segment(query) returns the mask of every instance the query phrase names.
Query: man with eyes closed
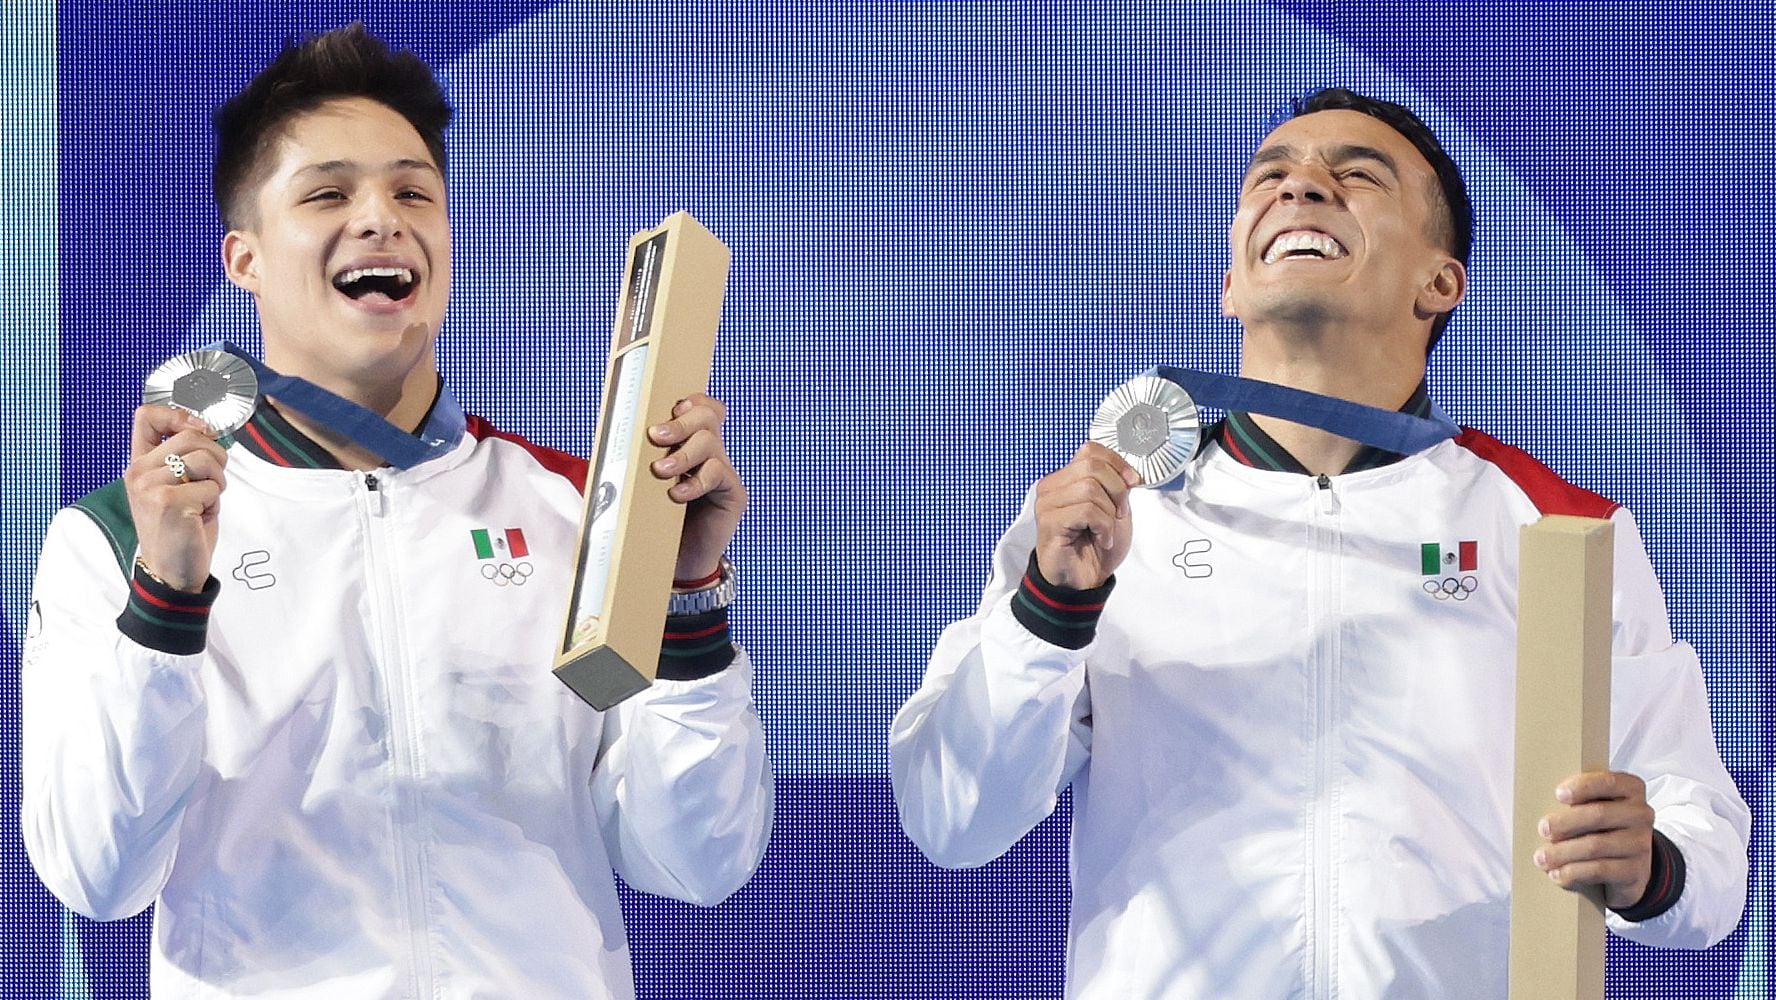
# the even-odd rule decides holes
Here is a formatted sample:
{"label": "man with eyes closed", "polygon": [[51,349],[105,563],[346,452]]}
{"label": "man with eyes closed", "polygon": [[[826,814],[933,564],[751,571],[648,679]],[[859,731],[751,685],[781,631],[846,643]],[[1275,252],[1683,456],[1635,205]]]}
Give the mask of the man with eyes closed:
{"label": "man with eyes closed", "polygon": [[745,654],[727,639],[731,570],[723,556],[747,498],[721,443],[722,404],[703,395],[680,402],[669,422],[650,428],[658,487],[689,507],[658,682],[607,713],[589,709],[550,674],[570,573],[587,463],[498,431],[460,410],[439,378],[433,352],[448,300],[451,250],[442,134],[451,112],[428,67],[352,26],[292,46],[219,112],[216,193],[228,230],[221,249],[227,277],[254,296],[269,368],[307,380],[438,446],[423,461],[389,464],[327,417],[272,398],[226,443],[186,412],[146,405],[135,413],[131,463],[121,480],[60,512],[47,535],[34,593],[39,618],[25,660],[25,839],[42,880],[72,909],[99,920],[126,917],[157,903],[150,976],[155,996],[632,996],[634,990],[612,869],[637,888],[705,904],[720,902],[757,868],[769,831],[773,790]]}
{"label": "man with eyes closed", "polygon": [[[1501,997],[1505,995],[1514,698],[1516,541],[1520,526],[1550,512],[1612,518],[1617,527],[1612,770],[1575,775],[1550,793],[1535,862],[1562,887],[1602,886],[1613,932],[1653,945],[1705,948],[1734,929],[1745,899],[1748,811],[1716,754],[1699,666],[1689,645],[1675,641],[1633,517],[1610,501],[1568,484],[1528,455],[1470,429],[1409,454],[1389,453],[1305,424],[1237,411],[1210,430],[1178,488],[1138,489],[1140,474],[1114,452],[1091,442],[1038,484],[1000,545],[979,611],[943,633],[920,687],[898,713],[889,739],[896,797],[905,830],[936,863],[960,867],[991,861],[1052,812],[1062,789],[1073,788],[1069,997]],[[1425,125],[1407,109],[1341,89],[1310,94],[1261,143],[1243,177],[1221,307],[1243,327],[1243,376],[1426,417],[1425,359],[1464,294],[1473,215],[1459,172]]]}

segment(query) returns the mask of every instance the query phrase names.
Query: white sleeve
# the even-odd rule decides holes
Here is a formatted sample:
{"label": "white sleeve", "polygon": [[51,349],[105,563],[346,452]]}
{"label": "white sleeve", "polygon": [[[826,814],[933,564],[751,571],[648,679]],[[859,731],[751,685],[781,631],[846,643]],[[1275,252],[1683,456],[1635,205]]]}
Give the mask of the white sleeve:
{"label": "white sleeve", "polygon": [[1035,543],[1035,519],[1028,496],[1021,515],[996,546],[992,573],[976,614],[947,628],[935,648],[921,684],[895,716],[889,737],[892,783],[902,825],[909,837],[935,864],[954,868],[979,866],[1001,855],[1053,811],[1059,795],[1089,757],[1091,728],[1086,659],[1090,647],[1068,650],[1032,635],[1010,610]]}
{"label": "white sleeve", "polygon": [[1624,509],[1615,514],[1615,577],[1611,731],[1613,768],[1641,776],[1647,783],[1648,800],[1655,810],[1655,825],[1682,853],[1686,877],[1678,901],[1665,913],[1640,923],[1629,923],[1611,911],[1607,918],[1613,932],[1646,945],[1702,949],[1720,941],[1739,924],[1747,893],[1750,813],[1720,758],[1713,735],[1708,697],[1697,655],[1688,644],[1672,639],[1664,598],[1632,516]]}
{"label": "white sleeve", "polygon": [[119,919],[140,912],[155,899],[171,871],[186,802],[198,778],[205,745],[205,702],[198,675],[203,654],[177,655],[151,650],[122,635],[116,622],[128,596],[128,584],[99,525],[79,510],[64,509],[55,516],[47,533],[33,589],[32,621],[21,664],[23,748],[21,824],[27,852],[41,880],[67,907],[97,920]]}
{"label": "white sleeve", "polygon": [[743,648],[732,663],[712,676],[695,680],[656,680],[649,688],[614,707],[606,715],[599,759],[593,771],[592,790],[604,840],[616,871],[635,889],[703,905],[716,905],[746,883],[760,863],[771,832],[775,789],[761,724],[751,696],[752,668]]}

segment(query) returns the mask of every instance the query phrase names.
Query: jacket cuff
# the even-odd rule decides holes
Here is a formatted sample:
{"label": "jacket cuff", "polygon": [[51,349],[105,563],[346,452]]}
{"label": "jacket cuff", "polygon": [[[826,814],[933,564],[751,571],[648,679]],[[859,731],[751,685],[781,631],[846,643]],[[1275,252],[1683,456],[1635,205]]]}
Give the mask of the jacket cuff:
{"label": "jacket cuff", "polygon": [[1029,632],[1050,644],[1068,649],[1081,649],[1092,642],[1107,599],[1115,585],[1114,575],[1097,588],[1077,590],[1049,582],[1042,576],[1035,554],[1031,554],[1024,577],[1011,602],[1012,613]]}
{"label": "jacket cuff", "polygon": [[1631,906],[1613,911],[1626,922],[1639,923],[1658,917],[1675,905],[1683,891],[1686,874],[1686,866],[1681,850],[1661,832],[1655,829],[1653,833],[1653,848],[1651,873],[1646,891],[1641,899]]}
{"label": "jacket cuff", "polygon": [[128,599],[116,622],[121,633],[146,648],[174,655],[200,654],[205,648],[211,607],[221,591],[219,581],[213,576],[208,577],[202,591],[194,594],[178,590],[152,576],[139,563],[133,568]]}
{"label": "jacket cuff", "polygon": [[726,607],[695,615],[668,616],[656,676],[666,680],[696,680],[711,676],[726,668],[734,660],[736,653],[729,634],[728,612]]}

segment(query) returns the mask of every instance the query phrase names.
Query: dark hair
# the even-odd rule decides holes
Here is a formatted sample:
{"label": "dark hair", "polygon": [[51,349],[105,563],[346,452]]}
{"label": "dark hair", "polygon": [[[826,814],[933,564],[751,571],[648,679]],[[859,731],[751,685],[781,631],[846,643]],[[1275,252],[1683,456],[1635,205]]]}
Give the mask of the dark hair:
{"label": "dark hair", "polygon": [[212,180],[215,199],[226,226],[236,228],[253,213],[249,190],[265,167],[265,156],[289,120],[333,100],[360,97],[380,102],[404,117],[417,131],[442,172],[445,166],[444,131],[453,113],[431,69],[412,51],[395,52],[358,22],[293,44],[287,43],[276,59],[214,113],[218,144]]}
{"label": "dark hair", "polygon": [[[1292,101],[1289,118],[1330,110],[1351,110],[1377,119],[1391,127],[1412,143],[1434,170],[1447,215],[1446,226],[1439,226],[1438,236],[1465,267],[1470,259],[1474,222],[1473,210],[1461,172],[1429,128],[1417,115],[1402,105],[1361,95],[1348,89],[1335,87],[1317,90]],[[1434,319],[1427,349],[1434,348],[1450,321],[1451,313],[1445,313]]]}

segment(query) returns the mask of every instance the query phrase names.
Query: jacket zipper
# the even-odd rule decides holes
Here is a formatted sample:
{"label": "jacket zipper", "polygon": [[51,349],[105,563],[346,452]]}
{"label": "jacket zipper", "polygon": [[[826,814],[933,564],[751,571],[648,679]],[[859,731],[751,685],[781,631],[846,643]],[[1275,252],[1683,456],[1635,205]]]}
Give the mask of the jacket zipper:
{"label": "jacket zipper", "polygon": [[1334,832],[1337,809],[1334,778],[1336,697],[1340,670],[1340,605],[1338,589],[1340,533],[1337,521],[1338,500],[1329,476],[1321,474],[1314,478],[1313,540],[1312,553],[1313,565],[1309,615],[1312,640],[1309,666],[1314,690],[1313,758],[1313,816],[1311,822],[1310,866],[1312,978],[1309,993],[1318,999],[1336,996],[1335,969]]}
{"label": "jacket zipper", "polygon": [[395,811],[395,866],[398,888],[406,909],[413,997],[433,995],[433,977],[426,942],[429,936],[424,891],[427,880],[423,841],[418,838],[419,824],[418,778],[418,744],[412,726],[415,719],[401,642],[397,605],[384,568],[389,562],[384,516],[388,508],[387,494],[374,472],[363,472],[363,501],[367,584],[371,599],[376,663],[381,667],[389,713]]}

